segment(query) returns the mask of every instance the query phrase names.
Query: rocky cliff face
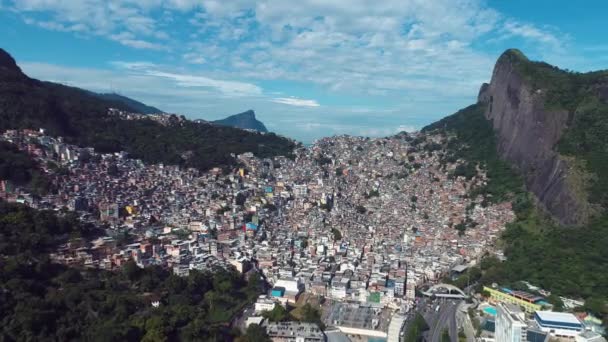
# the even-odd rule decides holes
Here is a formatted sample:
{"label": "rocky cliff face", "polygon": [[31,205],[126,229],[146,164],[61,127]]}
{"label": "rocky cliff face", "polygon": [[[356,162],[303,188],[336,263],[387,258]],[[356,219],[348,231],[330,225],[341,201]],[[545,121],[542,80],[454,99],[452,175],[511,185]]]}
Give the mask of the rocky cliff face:
{"label": "rocky cliff face", "polygon": [[519,58],[525,58],[520,52],[511,50],[504,53],[499,59],[495,67],[490,84],[483,84],[477,99],[487,105],[485,115],[491,122],[497,135],[499,152],[502,157],[512,163],[524,176],[528,189],[536,195],[540,203],[558,220],[564,224],[581,224],[587,219],[586,200],[577,196],[567,177],[570,166],[555,150],[555,146],[566,129],[569,119],[569,113],[565,110],[553,110],[545,108],[544,93],[542,89],[533,89],[516,67]]}

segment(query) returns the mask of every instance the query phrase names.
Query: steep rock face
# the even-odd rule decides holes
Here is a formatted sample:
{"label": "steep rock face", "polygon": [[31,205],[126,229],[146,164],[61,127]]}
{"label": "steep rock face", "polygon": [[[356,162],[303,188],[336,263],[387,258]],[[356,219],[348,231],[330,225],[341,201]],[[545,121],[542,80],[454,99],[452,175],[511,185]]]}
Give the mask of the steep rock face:
{"label": "steep rock face", "polygon": [[584,207],[587,205],[585,200],[577,197],[568,182],[567,177],[569,166],[565,160],[556,153],[554,147],[561,137],[568,123],[569,115],[566,110],[548,110],[544,104],[544,92],[540,89],[533,89],[517,69],[514,62],[519,58],[525,58],[516,51],[507,51],[499,59],[493,72],[491,83],[481,87],[478,100],[487,104],[485,115],[491,122],[497,135],[498,149],[501,156],[517,167],[525,178],[528,189],[536,195],[540,203],[558,220],[564,224],[579,224],[586,220]]}

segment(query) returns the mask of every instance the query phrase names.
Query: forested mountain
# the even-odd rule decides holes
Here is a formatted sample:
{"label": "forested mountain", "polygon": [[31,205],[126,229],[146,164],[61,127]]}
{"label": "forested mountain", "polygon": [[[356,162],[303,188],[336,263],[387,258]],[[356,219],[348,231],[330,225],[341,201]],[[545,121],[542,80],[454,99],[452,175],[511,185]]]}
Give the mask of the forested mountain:
{"label": "forested mountain", "polygon": [[174,120],[166,126],[152,119],[124,120],[108,114],[108,108],[115,108],[130,112],[137,111],[124,102],[101,98],[81,89],[33,79],[24,74],[9,54],[0,49],[0,130],[16,128],[46,128],[49,134],[66,137],[66,142],[84,146],[90,146],[101,152],[113,152],[124,150],[133,157],[142,159],[147,162],[176,164],[205,170],[215,166],[231,167],[236,163],[231,154],[251,152],[261,157],[290,154],[295,145],[293,141],[270,133],[265,134],[246,131],[240,129],[184,120]]}
{"label": "forested mountain", "polygon": [[245,129],[255,130],[261,132],[267,132],[267,129],[264,124],[260,121],[256,119],[254,110],[248,110],[248,111],[230,116],[224,119],[213,121],[211,122],[218,125],[234,127],[238,128]]}
{"label": "forested mountain", "polygon": [[474,190],[485,195],[488,200],[511,199],[518,219],[509,225],[502,239],[507,260],[501,263],[496,260],[482,264],[481,281],[488,284],[495,282],[511,284],[525,280],[561,295],[585,298],[590,310],[608,319],[608,286],[608,217],[607,212],[608,162],[608,72],[602,71],[583,74],[561,70],[546,63],[529,61],[519,50],[508,50],[498,59],[491,82],[482,86],[477,103],[426,127],[422,131],[449,135],[454,138],[445,146],[447,154],[467,161],[467,168],[473,173],[478,165],[486,170],[490,179],[485,187]]}

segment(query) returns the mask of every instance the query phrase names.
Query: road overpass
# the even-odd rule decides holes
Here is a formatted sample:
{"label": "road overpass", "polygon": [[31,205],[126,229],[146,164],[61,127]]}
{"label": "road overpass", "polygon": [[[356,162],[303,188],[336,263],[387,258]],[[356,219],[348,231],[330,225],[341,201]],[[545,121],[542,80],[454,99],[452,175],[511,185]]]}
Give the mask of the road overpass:
{"label": "road overpass", "polygon": [[[426,291],[423,291],[422,294],[429,297],[434,296],[438,298],[457,299],[465,299],[469,297],[459,288],[453,285],[440,283],[432,286]],[[441,290],[446,290],[448,293],[438,292]]]}

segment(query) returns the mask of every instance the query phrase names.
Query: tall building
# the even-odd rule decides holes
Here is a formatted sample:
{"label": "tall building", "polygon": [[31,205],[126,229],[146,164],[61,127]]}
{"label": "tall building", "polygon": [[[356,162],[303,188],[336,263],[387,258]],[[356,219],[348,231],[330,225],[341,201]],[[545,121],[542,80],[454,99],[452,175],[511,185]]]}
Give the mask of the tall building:
{"label": "tall building", "polygon": [[295,197],[303,197],[307,195],[308,188],[306,184],[300,184],[302,185],[295,184],[297,185],[294,185],[293,189]]}
{"label": "tall building", "polygon": [[497,313],[495,325],[495,342],[526,342],[527,328],[525,313],[518,307],[512,304],[501,303],[497,305]]}
{"label": "tall building", "polygon": [[394,289],[395,297],[402,298],[405,294],[406,283],[405,279],[401,278],[395,280],[395,285]]}

